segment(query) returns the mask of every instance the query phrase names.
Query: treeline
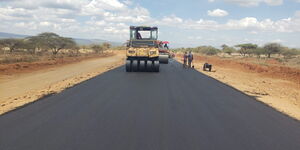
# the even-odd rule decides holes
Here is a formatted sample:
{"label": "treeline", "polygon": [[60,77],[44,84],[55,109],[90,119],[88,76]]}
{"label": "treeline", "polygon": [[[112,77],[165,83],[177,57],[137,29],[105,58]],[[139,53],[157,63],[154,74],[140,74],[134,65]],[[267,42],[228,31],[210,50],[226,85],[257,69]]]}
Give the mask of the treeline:
{"label": "treeline", "polygon": [[49,32],[45,32],[40,34],[22,39],[16,39],[12,38],[4,39],[0,39],[0,50],[4,51],[8,51],[11,54],[18,52],[23,52],[31,54],[37,54],[37,53],[41,54],[49,53],[49,52],[54,55],[57,55],[60,51],[65,50],[71,53],[79,53],[80,48],[81,49],[88,49],[92,50],[96,53],[102,53],[103,51],[111,48],[111,44],[109,43],[98,44],[88,45],[79,45],[73,40],[75,39],[60,36],[57,34]]}
{"label": "treeline", "polygon": [[255,56],[259,58],[263,56],[270,58],[272,55],[276,54],[284,56],[284,58],[292,58],[293,56],[300,55],[300,50],[298,49],[285,47],[277,43],[270,43],[263,45],[265,46],[259,47],[258,45],[250,43],[245,43],[247,44],[239,44],[232,47],[228,46],[225,44],[222,45],[220,49],[210,46],[201,46],[193,48],[182,48],[174,49],[174,51],[183,51],[183,52],[187,51],[191,51],[195,53],[199,53],[207,55],[216,55],[219,53],[225,53],[229,55],[232,55],[233,53],[237,53],[244,57],[247,56]]}

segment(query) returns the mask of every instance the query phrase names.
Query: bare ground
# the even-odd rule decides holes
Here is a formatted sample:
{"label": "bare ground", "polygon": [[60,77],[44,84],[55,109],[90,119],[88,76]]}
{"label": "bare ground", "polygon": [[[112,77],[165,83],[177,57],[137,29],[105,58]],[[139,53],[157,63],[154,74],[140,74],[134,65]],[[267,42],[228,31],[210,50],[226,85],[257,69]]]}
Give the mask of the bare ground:
{"label": "bare ground", "polygon": [[[284,66],[279,63],[272,60],[269,61],[268,64],[257,64],[250,61],[243,61],[231,59],[226,59],[218,57],[212,57],[202,56],[196,55],[194,64],[196,69],[201,72],[216,79],[237,89],[249,95],[254,97],[258,100],[296,119],[300,120],[300,69]],[[202,67],[205,62],[212,64],[213,68],[212,72],[207,72],[202,70]],[[177,60],[181,61],[181,57],[178,55]]]}
{"label": "bare ground", "polygon": [[43,70],[43,65],[37,65],[39,67],[33,67],[36,65],[27,64],[32,69],[24,69],[22,73],[22,71],[17,71],[11,75],[11,72],[14,72],[14,69],[7,69],[11,71],[1,72],[0,77],[0,114],[7,112],[23,105],[34,101],[40,98],[50,94],[57,93],[65,89],[73,86],[81,82],[91,78],[104,72],[110,70],[119,66],[124,63],[125,54],[122,52],[116,52],[116,54],[98,58],[94,58],[86,60],[77,60],[77,62],[71,61],[68,63],[63,63],[64,65],[54,65],[45,64]]}

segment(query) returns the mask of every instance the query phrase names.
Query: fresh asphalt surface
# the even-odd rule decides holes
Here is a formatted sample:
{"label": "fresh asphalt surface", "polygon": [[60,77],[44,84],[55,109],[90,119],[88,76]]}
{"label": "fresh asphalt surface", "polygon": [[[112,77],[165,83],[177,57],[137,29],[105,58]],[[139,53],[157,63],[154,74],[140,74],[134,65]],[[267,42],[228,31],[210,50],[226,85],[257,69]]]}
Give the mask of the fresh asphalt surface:
{"label": "fresh asphalt surface", "polygon": [[300,150],[300,123],[264,105],[234,89],[204,75],[194,70],[184,70],[178,62],[172,62],[167,65],[161,65],[161,73],[126,73],[124,66],[103,74],[58,94],[50,96],[27,106],[1,116],[0,117],[0,150]]}

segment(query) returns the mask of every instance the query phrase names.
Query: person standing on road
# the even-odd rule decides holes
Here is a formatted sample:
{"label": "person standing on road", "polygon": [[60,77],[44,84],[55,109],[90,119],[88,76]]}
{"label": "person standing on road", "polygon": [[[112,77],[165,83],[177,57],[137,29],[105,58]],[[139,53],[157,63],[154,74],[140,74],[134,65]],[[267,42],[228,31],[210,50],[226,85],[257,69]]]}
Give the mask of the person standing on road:
{"label": "person standing on road", "polygon": [[193,66],[191,66],[193,59],[193,55],[191,51],[190,51],[188,55],[188,67],[191,68]]}
{"label": "person standing on road", "polygon": [[183,56],[183,68],[186,68],[187,64],[188,55],[186,51]]}

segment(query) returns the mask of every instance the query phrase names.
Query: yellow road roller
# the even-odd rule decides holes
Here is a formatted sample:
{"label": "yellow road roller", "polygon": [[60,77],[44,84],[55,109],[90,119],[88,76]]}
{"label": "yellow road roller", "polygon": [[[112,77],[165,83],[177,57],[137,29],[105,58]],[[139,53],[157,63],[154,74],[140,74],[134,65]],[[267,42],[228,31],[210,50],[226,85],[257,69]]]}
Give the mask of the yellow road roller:
{"label": "yellow road roller", "polygon": [[159,59],[158,36],[158,28],[156,27],[144,26],[130,26],[130,39],[127,43],[127,47],[126,54],[127,57],[126,62],[126,71],[129,72],[159,72]]}

